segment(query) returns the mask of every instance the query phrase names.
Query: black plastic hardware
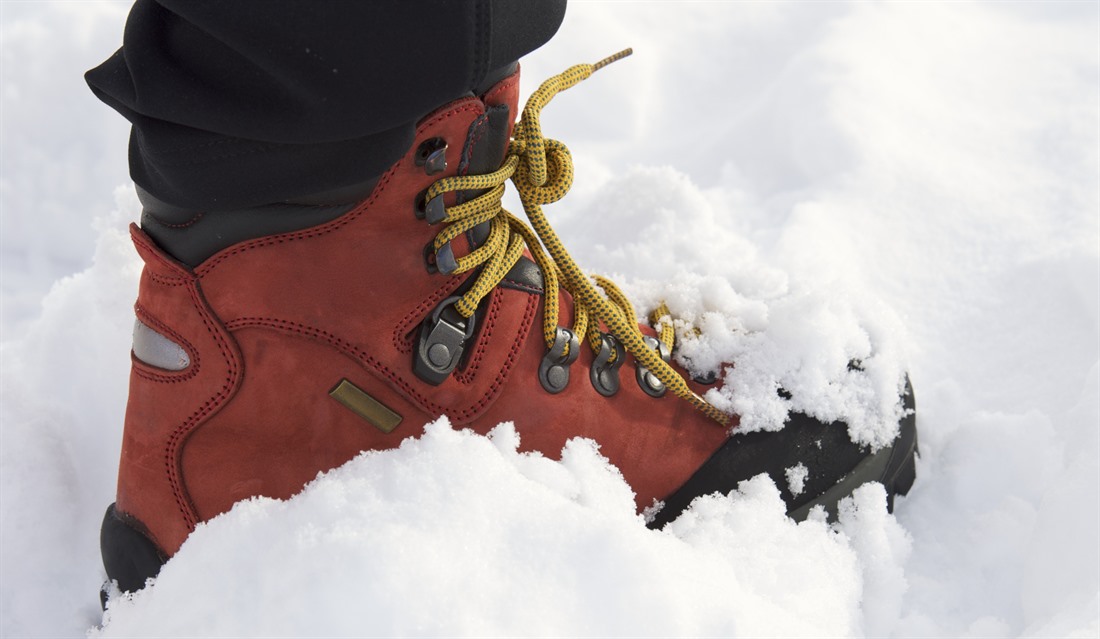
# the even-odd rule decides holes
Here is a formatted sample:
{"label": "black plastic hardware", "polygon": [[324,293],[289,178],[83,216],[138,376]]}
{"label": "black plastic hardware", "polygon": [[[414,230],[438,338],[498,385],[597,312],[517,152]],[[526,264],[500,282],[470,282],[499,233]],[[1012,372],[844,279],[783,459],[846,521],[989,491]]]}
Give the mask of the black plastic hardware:
{"label": "black plastic hardware", "polygon": [[[580,350],[579,340],[571,330],[559,326],[556,332],[555,343],[543,358],[538,371],[539,379],[544,389],[553,394],[559,393],[565,389],[569,381],[569,367],[578,358]],[[568,345],[568,353],[564,352]]]}
{"label": "black plastic hardware", "polygon": [[[636,378],[640,386],[644,392],[653,397],[661,397],[667,392],[667,387],[653,372],[642,366],[640,362],[636,361]],[[667,363],[670,361],[671,353],[667,345],[656,338],[649,336],[643,336],[643,340],[647,347],[658,352],[662,359]]]}
{"label": "black plastic hardware", "polygon": [[[108,579],[117,582],[119,589],[125,592],[135,592],[144,588],[147,579],[156,577],[161,567],[168,560],[160,552],[144,531],[144,526],[134,518],[120,514],[113,503],[107,509],[101,527],[100,542],[102,558]],[[101,591],[101,604],[106,605],[106,591]]]}
{"label": "black plastic hardware", "polygon": [[[601,334],[601,348],[594,361],[590,370],[590,378],[595,389],[602,395],[609,397],[617,393],[620,387],[619,370],[625,360],[625,349],[619,340],[612,334]],[[613,351],[615,355],[614,361],[610,361]]]}
{"label": "black plastic hardware", "polygon": [[414,160],[415,165],[424,167],[426,175],[433,175],[441,172],[445,170],[447,166],[446,158],[447,142],[441,138],[436,137],[427,140],[418,147]]}
{"label": "black plastic hardware", "polygon": [[446,211],[443,200],[443,195],[441,194],[425,202],[425,219],[430,224],[436,224],[444,220],[446,216]]}
{"label": "black plastic hardware", "polygon": [[435,266],[441,274],[450,274],[457,270],[458,266],[451,244],[448,242],[438,249],[435,250]]}
{"label": "black plastic hardware", "polygon": [[427,190],[418,194],[414,210],[417,219],[427,220],[429,224],[435,224],[446,218],[446,211],[442,194],[428,200],[426,198],[426,194]]}
{"label": "black plastic hardware", "polygon": [[413,371],[420,379],[433,385],[441,385],[459,364],[467,342],[473,335],[475,322],[473,317],[463,318],[453,306],[462,298],[458,296],[452,296],[443,301],[423,323],[420,330],[417,348],[414,354]]}

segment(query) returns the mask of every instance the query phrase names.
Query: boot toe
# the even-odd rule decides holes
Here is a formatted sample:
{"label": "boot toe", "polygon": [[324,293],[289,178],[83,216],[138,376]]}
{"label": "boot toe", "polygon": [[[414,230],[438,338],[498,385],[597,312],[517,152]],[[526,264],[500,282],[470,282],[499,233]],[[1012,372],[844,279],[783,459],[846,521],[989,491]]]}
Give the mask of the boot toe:
{"label": "boot toe", "polygon": [[680,515],[696,497],[714,493],[726,494],[736,489],[739,483],[763,473],[769,475],[776,485],[791,517],[797,521],[804,520],[815,506],[822,506],[830,520],[836,518],[838,502],[864,483],[875,481],[882,483],[887,490],[888,506],[892,511],[894,496],[907,494],[915,479],[915,457],[917,453],[917,435],[914,394],[908,380],[902,400],[905,412],[899,423],[899,434],[892,444],[877,450],[854,443],[849,436],[847,424],[841,421],[826,423],[803,413],[791,413],[782,430],[770,432],[762,431],[732,436],[681,488],[664,500],[665,505],[648,524],[653,528],[660,528]]}

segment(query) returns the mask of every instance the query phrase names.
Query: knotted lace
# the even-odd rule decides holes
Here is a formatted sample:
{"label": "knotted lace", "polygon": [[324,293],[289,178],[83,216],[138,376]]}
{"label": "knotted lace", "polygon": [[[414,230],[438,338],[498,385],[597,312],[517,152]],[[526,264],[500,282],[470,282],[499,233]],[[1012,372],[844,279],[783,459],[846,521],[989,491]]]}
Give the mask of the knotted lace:
{"label": "knotted lace", "polygon": [[[447,177],[435,182],[424,195],[428,200],[452,191],[488,190],[477,198],[445,209],[444,228],[435,236],[434,247],[437,251],[467,231],[488,221],[490,229],[487,239],[472,252],[456,259],[455,275],[484,266],[472,287],[455,304],[455,310],[466,319],[472,316],[483,298],[493,290],[520,258],[526,245],[544,275],[545,290],[543,314],[543,335],[548,350],[554,345],[559,324],[558,286],[574,296],[572,334],[585,337],[597,353],[602,346],[601,323],[639,363],[655,375],[671,392],[687,401],[713,419],[725,425],[730,417],[692,391],[685,380],[654,350],[645,345],[632,304],[612,281],[597,275],[590,280],[569,255],[543,213],[541,206],[560,200],[571,187],[574,171],[570,153],[562,142],[543,137],[539,119],[541,111],[556,94],[579,83],[604,66],[633,53],[629,48],[597,63],[576,65],[545,81],[527,101],[501,167],[491,174]],[[506,183],[510,179],[515,185],[531,227],[501,207]],[[659,327],[660,339],[671,351],[675,335],[667,309],[662,305],[653,314],[652,323]]]}

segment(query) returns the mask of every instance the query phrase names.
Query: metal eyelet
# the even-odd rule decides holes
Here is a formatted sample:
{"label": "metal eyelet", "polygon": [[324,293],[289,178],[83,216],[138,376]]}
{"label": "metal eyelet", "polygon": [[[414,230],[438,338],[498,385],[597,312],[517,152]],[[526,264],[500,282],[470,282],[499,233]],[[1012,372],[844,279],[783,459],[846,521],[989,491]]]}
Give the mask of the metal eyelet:
{"label": "metal eyelet", "polygon": [[441,274],[448,275],[456,271],[458,266],[451,243],[449,242],[435,250],[435,266]]}
{"label": "metal eyelet", "polygon": [[475,317],[466,318],[461,316],[454,307],[461,297],[453,296],[444,300],[421,325],[417,347],[414,356],[413,369],[415,374],[424,381],[434,385],[441,385],[458,365],[461,359],[467,343],[474,334]]}
{"label": "metal eyelet", "polygon": [[437,137],[426,140],[420,144],[414,157],[414,162],[417,166],[424,167],[426,175],[434,175],[444,171],[447,167],[446,156],[446,152],[448,145],[444,139]]}
{"label": "metal eyelet", "polygon": [[693,376],[692,380],[699,384],[710,385],[716,383],[718,376],[718,371],[707,371],[707,372]]}
{"label": "metal eyelet", "polygon": [[[614,335],[601,333],[601,348],[594,361],[590,370],[590,379],[595,389],[602,395],[609,397],[617,393],[620,388],[619,370],[625,360],[625,349],[619,340]],[[613,351],[615,355],[614,361],[610,361]]]}
{"label": "metal eyelet", "polygon": [[[556,332],[555,343],[541,361],[538,373],[540,382],[545,390],[553,394],[559,393],[565,389],[569,381],[569,368],[578,358],[580,350],[579,340],[571,330],[559,326]],[[569,350],[565,353],[566,345]]]}
{"label": "metal eyelet", "polygon": [[427,190],[426,189],[417,196],[414,211],[417,219],[425,220],[430,224],[435,224],[444,220],[446,216],[446,211],[443,199],[443,194],[438,195],[428,201],[426,197]]}
{"label": "metal eyelet", "polygon": [[[643,391],[650,396],[657,398],[661,397],[667,392],[667,388],[663,382],[651,371],[636,361],[636,380]],[[649,336],[643,336],[643,340],[647,347],[658,352],[661,357],[666,363],[670,361],[671,352],[665,344],[656,338]]]}
{"label": "metal eyelet", "polygon": [[449,275],[455,272],[458,268],[457,259],[455,258],[453,248],[449,242],[443,245],[443,247],[436,249],[433,241],[426,244],[423,250],[423,256],[426,269],[429,274],[441,273],[445,275]]}

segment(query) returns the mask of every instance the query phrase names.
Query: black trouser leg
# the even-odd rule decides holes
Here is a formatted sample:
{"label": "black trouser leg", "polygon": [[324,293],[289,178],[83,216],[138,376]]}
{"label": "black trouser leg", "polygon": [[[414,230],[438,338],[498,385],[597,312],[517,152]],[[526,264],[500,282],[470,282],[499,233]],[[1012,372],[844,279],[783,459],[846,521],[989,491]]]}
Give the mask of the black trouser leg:
{"label": "black trouser leg", "polygon": [[205,211],[236,209],[357,185],[382,172],[409,148],[417,120],[435,107],[480,88],[501,69],[548,41],[562,22],[566,0],[232,0],[136,0],[128,19],[122,49],[85,76],[95,95],[133,122],[129,162],[134,182],[158,199],[175,206]]}

